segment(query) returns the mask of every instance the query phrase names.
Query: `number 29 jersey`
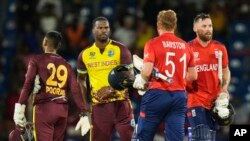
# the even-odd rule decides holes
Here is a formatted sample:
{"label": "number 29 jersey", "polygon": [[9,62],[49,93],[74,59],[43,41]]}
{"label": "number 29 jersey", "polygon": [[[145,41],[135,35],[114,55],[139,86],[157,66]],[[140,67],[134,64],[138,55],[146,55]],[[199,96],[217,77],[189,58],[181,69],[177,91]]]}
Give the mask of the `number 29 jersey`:
{"label": "number 29 jersey", "polygon": [[169,83],[166,81],[152,77],[150,78],[148,86],[148,89],[157,89],[173,91],[176,90],[185,90],[186,84],[186,80],[185,80],[188,67],[195,67],[194,58],[192,50],[186,42],[176,36],[172,33],[165,33],[153,39],[152,39],[146,43],[144,51],[144,62],[150,62],[154,63],[154,68],[158,70],[159,72],[160,73],[170,78],[172,78],[173,82]]}
{"label": "number 29 jersey", "polygon": [[[73,95],[73,97],[78,97],[80,96],[80,92],[77,85],[76,76],[71,67],[67,62],[67,61],[57,54],[45,53],[44,54],[36,55],[29,61],[29,64],[27,72],[25,78],[25,82],[23,86],[19,100],[20,103],[26,103],[29,96],[32,92],[34,85],[35,76],[38,74],[40,78],[40,84],[41,88],[38,94],[36,94],[34,101],[35,104],[40,103],[47,102],[56,97],[63,96],[67,97],[68,92],[71,91]],[[80,101],[78,102],[76,101],[78,105]]]}

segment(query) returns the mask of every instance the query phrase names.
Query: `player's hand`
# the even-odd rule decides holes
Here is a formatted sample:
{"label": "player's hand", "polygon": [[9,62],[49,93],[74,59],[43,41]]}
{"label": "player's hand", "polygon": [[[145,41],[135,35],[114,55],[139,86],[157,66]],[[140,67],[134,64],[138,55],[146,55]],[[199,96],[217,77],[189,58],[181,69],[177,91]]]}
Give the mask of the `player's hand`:
{"label": "player's hand", "polygon": [[221,117],[223,119],[227,118],[229,116],[229,112],[230,113],[228,108],[222,107],[215,107],[215,109],[217,112],[219,117]]}
{"label": "player's hand", "polygon": [[147,92],[144,90],[138,90],[138,94],[142,96]]}
{"label": "player's hand", "polygon": [[140,90],[144,90],[147,82],[142,78],[141,74],[137,74],[135,77],[134,84],[133,82],[133,87]]}
{"label": "player's hand", "polygon": [[24,114],[25,113],[25,109],[26,105],[18,103],[16,103],[15,106],[13,119],[14,119],[15,124],[21,126],[19,127],[24,127],[26,123],[26,118]]}
{"label": "player's hand", "polygon": [[36,77],[34,83],[34,87],[32,92],[33,94],[37,94],[41,88],[40,82],[39,78],[40,79],[39,75],[36,75]]}
{"label": "player's hand", "polygon": [[90,123],[88,117],[89,116],[81,116],[80,119],[77,124],[75,128],[75,130],[79,130],[80,128],[81,134],[83,136],[89,131],[90,127]]}
{"label": "player's hand", "polygon": [[215,102],[215,107],[216,107],[223,108],[221,107],[227,108],[229,103],[229,98],[228,93],[222,92],[220,93],[219,94],[219,95]]}

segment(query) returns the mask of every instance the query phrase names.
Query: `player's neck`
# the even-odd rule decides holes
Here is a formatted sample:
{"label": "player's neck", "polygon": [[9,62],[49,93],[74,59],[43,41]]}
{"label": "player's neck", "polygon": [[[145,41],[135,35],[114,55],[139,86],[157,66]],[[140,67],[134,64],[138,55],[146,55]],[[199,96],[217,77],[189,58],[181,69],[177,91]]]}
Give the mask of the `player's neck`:
{"label": "player's neck", "polygon": [[158,30],[158,34],[161,35],[167,33],[174,33],[174,30],[169,31],[171,30]]}
{"label": "player's neck", "polygon": [[45,53],[57,54],[56,50],[45,50]]}
{"label": "player's neck", "polygon": [[95,45],[100,49],[104,50],[108,43],[109,43],[109,38],[108,40],[104,42],[98,41],[96,39]]}

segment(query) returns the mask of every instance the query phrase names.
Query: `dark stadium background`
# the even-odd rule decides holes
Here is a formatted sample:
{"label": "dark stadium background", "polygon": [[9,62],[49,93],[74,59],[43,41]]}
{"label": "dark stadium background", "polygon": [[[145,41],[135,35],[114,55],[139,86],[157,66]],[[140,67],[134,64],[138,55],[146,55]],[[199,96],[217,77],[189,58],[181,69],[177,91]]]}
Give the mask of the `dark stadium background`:
{"label": "dark stadium background", "polygon": [[[59,30],[64,36],[64,44],[59,54],[66,58],[75,69],[76,65],[76,60],[80,51],[93,41],[91,34],[91,26],[93,18],[103,15],[110,20],[112,32],[112,38],[118,40],[127,45],[133,54],[141,55],[145,41],[156,36],[156,16],[159,10],[166,9],[172,9],[176,11],[178,18],[178,29],[177,34],[187,41],[193,39],[195,35],[192,30],[192,24],[194,16],[201,12],[209,13],[213,21],[214,33],[214,38],[219,41],[225,44],[228,50],[232,78],[230,86],[231,101],[235,107],[236,113],[234,124],[250,124],[250,57],[250,2],[247,0],[0,0],[0,140],[3,141],[7,140],[9,132],[14,129],[14,123],[12,119],[14,104],[17,101],[24,79],[28,61],[31,56],[35,54],[41,53],[41,40],[45,32],[49,30]],[[76,120],[74,104],[71,102],[72,107],[70,111],[69,125],[65,139],[67,141],[74,141],[83,140],[78,134],[73,132],[74,125]],[[218,134],[218,141],[227,141],[229,136],[229,127],[222,127]],[[135,116],[137,116],[139,107],[140,98],[135,91],[131,90],[131,96],[134,104]],[[159,141],[163,140],[161,135],[163,132],[161,127],[155,140]],[[119,140],[119,138],[114,132],[114,140]],[[30,117],[30,112],[28,112],[28,117]]]}

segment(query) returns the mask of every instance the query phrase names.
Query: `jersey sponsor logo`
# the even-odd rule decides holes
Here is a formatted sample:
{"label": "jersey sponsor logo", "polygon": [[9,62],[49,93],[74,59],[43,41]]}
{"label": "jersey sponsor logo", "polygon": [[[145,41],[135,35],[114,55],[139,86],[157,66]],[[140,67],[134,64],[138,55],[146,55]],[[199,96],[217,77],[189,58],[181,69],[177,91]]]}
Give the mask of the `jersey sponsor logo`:
{"label": "jersey sponsor logo", "polygon": [[118,65],[117,60],[109,60],[109,61],[95,62],[87,63],[87,65],[89,68],[100,67],[106,66],[117,65],[117,63]]}
{"label": "jersey sponsor logo", "polygon": [[185,49],[186,47],[184,43],[178,42],[164,41],[162,41],[162,44],[164,48],[168,47],[166,48],[180,49]]}
{"label": "jersey sponsor logo", "polygon": [[200,65],[196,65],[196,68],[197,72],[204,72],[213,71],[217,71],[218,69],[218,64],[202,64]]}
{"label": "jersey sponsor logo", "polygon": [[110,57],[114,56],[114,50],[109,50],[108,53],[109,58]]}

